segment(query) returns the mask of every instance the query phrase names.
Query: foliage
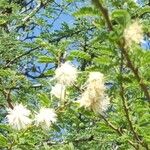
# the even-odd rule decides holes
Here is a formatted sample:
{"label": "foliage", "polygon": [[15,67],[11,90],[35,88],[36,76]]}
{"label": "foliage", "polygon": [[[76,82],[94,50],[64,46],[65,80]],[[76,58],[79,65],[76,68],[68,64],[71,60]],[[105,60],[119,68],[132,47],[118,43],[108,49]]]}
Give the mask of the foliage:
{"label": "foliage", "polygon": [[[148,39],[150,35],[149,32],[149,18],[150,4],[148,0],[143,1],[139,4],[132,0],[123,0],[117,1],[105,0],[94,0],[90,1],[80,0],[64,0],[60,1],[50,0],[1,0],[0,3],[0,96],[0,149],[5,150],[88,150],[134,150],[150,150],[150,82],[150,73],[149,69],[150,61],[150,51],[145,49],[139,44],[133,43],[131,47],[126,47],[123,35],[125,28],[133,22],[137,20],[143,25],[144,39]],[[109,96],[111,103],[107,111],[100,114],[96,114],[90,110],[80,107],[77,101],[82,93],[88,74],[93,71],[98,71],[104,74],[105,79],[106,91]],[[24,104],[31,112],[31,118],[42,107],[54,108],[57,115],[57,122],[53,124],[47,130],[42,126],[31,125],[27,128],[19,131],[12,128],[8,123],[6,117],[8,108],[13,108],[14,105],[20,103]],[[53,79],[55,70],[59,65],[66,61],[71,61],[78,69],[79,74],[75,84],[67,88],[67,95],[65,101],[61,101],[50,94],[52,87],[56,83]],[[66,17],[70,17],[69,21]]]}

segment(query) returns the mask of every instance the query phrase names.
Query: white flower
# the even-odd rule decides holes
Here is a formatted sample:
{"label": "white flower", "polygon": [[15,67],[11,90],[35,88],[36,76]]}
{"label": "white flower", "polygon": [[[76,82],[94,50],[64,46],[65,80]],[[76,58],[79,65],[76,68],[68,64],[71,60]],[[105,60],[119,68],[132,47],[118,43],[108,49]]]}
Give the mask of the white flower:
{"label": "white flower", "polygon": [[88,82],[91,82],[95,80],[95,81],[99,81],[98,80],[102,82],[103,82],[103,79],[104,75],[102,73],[98,72],[91,72],[89,75]]}
{"label": "white flower", "polygon": [[101,112],[106,111],[109,105],[109,98],[106,96],[105,91],[105,87],[103,79],[103,74],[102,74],[99,72],[91,72],[89,75],[89,77],[87,81],[87,84],[86,89],[83,93],[80,100],[79,99],[80,103],[80,106],[84,106],[85,108],[89,108],[93,110],[95,112],[99,112],[97,113]]}
{"label": "white flower", "polygon": [[89,75],[89,77],[87,81],[87,90],[90,91],[92,92],[90,93],[96,93],[94,92],[101,94],[99,93],[103,93],[105,89],[104,80],[104,75],[102,73],[98,72],[91,72]]}
{"label": "white flower", "polygon": [[56,79],[58,83],[63,84],[69,86],[73,84],[76,80],[77,76],[77,69],[70,64],[69,62],[65,62],[64,64],[60,64],[62,65],[56,69],[55,72],[55,79]]}
{"label": "white flower", "polygon": [[134,42],[138,44],[140,43],[143,38],[143,36],[142,25],[138,22],[136,21],[133,23],[124,30],[124,37],[126,42],[126,46],[131,46],[132,44],[132,42]]}
{"label": "white flower", "polygon": [[81,108],[83,106],[87,108],[91,106],[92,104],[92,102],[89,95],[88,91],[85,91],[82,95],[80,100],[79,100]]}
{"label": "white flower", "polygon": [[38,126],[41,122],[42,123],[46,124],[47,127],[50,127],[51,123],[55,123],[57,119],[56,116],[57,118],[57,116],[54,110],[49,108],[41,108],[39,112],[36,116],[35,118],[37,119],[35,119]]}
{"label": "white flower", "polygon": [[12,109],[8,109],[8,115],[6,116],[8,119],[9,124],[14,128],[19,130],[25,128],[30,124],[31,124],[31,120],[30,117],[29,119],[30,111],[21,104],[14,106],[14,108]]}
{"label": "white flower", "polygon": [[106,111],[107,110],[109,105],[110,105],[110,98],[109,100],[108,96],[104,95],[100,97],[99,98],[95,103],[92,103],[91,108],[94,112],[101,112],[99,113]]}
{"label": "white flower", "polygon": [[62,100],[64,100],[65,96],[65,91],[66,87],[64,85],[57,83],[56,85],[52,87],[51,94],[58,98]]}

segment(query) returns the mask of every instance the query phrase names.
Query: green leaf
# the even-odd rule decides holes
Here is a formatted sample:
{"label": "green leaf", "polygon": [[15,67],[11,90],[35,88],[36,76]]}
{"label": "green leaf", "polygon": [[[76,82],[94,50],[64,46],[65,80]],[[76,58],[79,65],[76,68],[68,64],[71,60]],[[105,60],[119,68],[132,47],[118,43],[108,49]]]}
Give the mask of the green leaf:
{"label": "green leaf", "polygon": [[58,132],[62,131],[61,130],[58,125],[54,124],[53,125],[53,129],[57,131]]}
{"label": "green leaf", "polygon": [[69,143],[68,146],[69,150],[74,150],[74,146],[73,143]]}
{"label": "green leaf", "polygon": [[54,75],[55,71],[53,70],[48,70],[43,74],[46,75],[50,75],[48,76],[53,75]]}
{"label": "green leaf", "polygon": [[131,19],[130,15],[126,10],[116,9],[118,10],[114,10],[112,13],[112,19],[116,21],[118,23],[124,26],[126,26],[129,22],[130,24]]}
{"label": "green leaf", "polygon": [[108,65],[110,62],[110,60],[106,57],[97,57],[92,60],[94,62],[92,63],[99,64]]}
{"label": "green leaf", "polygon": [[52,57],[46,56],[40,56],[38,60],[38,62],[45,63],[51,63],[55,61],[56,60]]}
{"label": "green leaf", "polygon": [[37,95],[39,96],[38,97],[42,105],[43,104],[44,106],[48,106],[52,103],[51,102],[49,98],[48,95],[44,94],[46,93],[41,93]]}
{"label": "green leaf", "polygon": [[91,7],[83,7],[77,11],[73,14],[75,17],[86,16],[91,16],[95,15],[98,16],[96,15],[100,12],[99,11]]}
{"label": "green leaf", "polygon": [[72,50],[74,51],[71,51],[69,56],[68,57],[69,60],[73,60],[75,58],[83,59],[88,60],[92,59],[91,58],[91,56],[87,53],[82,51],[76,50]]}
{"label": "green leaf", "polygon": [[0,135],[0,147],[6,147],[7,145],[7,140],[1,133]]}
{"label": "green leaf", "polygon": [[141,8],[138,13],[139,17],[140,16],[146,13],[150,13],[150,7],[146,6],[142,8]]}
{"label": "green leaf", "polygon": [[0,18],[0,25],[2,25],[6,24],[7,20],[2,18]]}
{"label": "green leaf", "polygon": [[5,77],[10,76],[15,74],[15,71],[13,71],[9,69],[5,70],[6,69],[0,69],[0,76]]}
{"label": "green leaf", "polygon": [[113,133],[114,131],[103,123],[104,122],[99,122],[98,125],[99,127],[97,129],[98,132],[104,132],[107,133],[105,132],[109,133]]}
{"label": "green leaf", "polygon": [[8,125],[2,124],[0,124],[0,129],[8,131],[12,131],[11,130]]}

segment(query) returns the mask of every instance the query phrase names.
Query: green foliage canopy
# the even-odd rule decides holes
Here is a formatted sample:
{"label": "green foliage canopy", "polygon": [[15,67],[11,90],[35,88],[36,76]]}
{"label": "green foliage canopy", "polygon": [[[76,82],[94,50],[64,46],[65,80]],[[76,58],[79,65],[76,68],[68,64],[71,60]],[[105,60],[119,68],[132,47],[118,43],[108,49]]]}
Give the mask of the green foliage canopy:
{"label": "green foliage canopy", "polygon": [[[94,0],[90,1],[78,0],[64,0],[60,1],[48,0],[1,0],[0,3],[0,96],[0,149],[5,150],[71,150],[131,150],[150,150],[150,144],[150,74],[150,51],[144,49],[138,44],[133,42],[131,47],[126,46],[124,35],[124,30],[134,22],[138,20],[143,27],[144,38],[149,38],[150,34],[149,18],[150,4],[148,0],[141,1],[141,5],[132,0],[121,0],[117,1],[105,0]],[[110,100],[110,105],[107,111],[100,114],[97,114],[92,111],[79,106],[76,102],[79,98],[84,89],[82,88],[87,79],[88,74],[93,71],[97,71],[103,73],[105,78],[105,83]],[[12,128],[8,123],[6,117],[8,108],[12,109],[15,105],[21,103],[26,106],[31,112],[31,118],[42,107],[54,108],[57,115],[57,122],[53,124],[47,129],[43,129],[43,126],[38,126],[32,125],[27,128],[18,131]],[[64,101],[60,101],[58,98],[51,96],[50,91],[55,83],[52,79],[58,66],[65,61],[71,61],[78,69],[79,75],[75,84],[67,88],[67,96]],[[72,24],[65,20],[61,23],[61,19],[67,15],[71,16]]]}

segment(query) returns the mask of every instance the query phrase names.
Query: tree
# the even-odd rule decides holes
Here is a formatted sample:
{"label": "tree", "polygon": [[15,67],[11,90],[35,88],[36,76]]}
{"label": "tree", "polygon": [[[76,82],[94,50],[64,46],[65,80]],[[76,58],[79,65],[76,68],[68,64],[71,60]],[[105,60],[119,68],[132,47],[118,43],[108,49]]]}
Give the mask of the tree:
{"label": "tree", "polygon": [[142,40],[146,42],[149,37],[149,9],[150,1],[141,1],[138,3],[132,0],[110,1],[94,0],[90,1],[78,0],[64,0],[60,1],[44,0],[0,0],[0,35],[0,107],[0,149],[17,150],[35,149],[46,150],[84,150],[88,149],[93,150],[108,150],[113,149],[124,150],[128,149],[145,150],[150,150],[150,114],[149,110],[150,102],[150,93],[149,64],[150,52],[141,45]]}

